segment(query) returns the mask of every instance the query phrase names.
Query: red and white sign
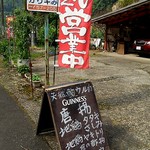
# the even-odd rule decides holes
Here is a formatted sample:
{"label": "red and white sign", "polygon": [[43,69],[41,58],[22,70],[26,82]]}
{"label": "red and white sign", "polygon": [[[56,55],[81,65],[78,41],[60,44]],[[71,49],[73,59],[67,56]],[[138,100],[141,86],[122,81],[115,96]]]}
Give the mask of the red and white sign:
{"label": "red and white sign", "polygon": [[14,21],[15,17],[13,16],[6,16],[6,26],[7,24],[6,34],[8,39],[15,37],[14,36],[13,28],[12,23]]}
{"label": "red and white sign", "polygon": [[57,12],[58,8],[58,4],[59,0],[27,0],[27,10],[29,11],[33,11],[48,12]]}
{"label": "red and white sign", "polygon": [[85,69],[89,67],[89,54],[90,34],[91,18],[92,6],[93,0],[60,0],[60,9],[59,7],[60,14],[59,16],[60,18],[59,41],[59,47],[58,64],[60,67],[71,68]]}
{"label": "red and white sign", "polygon": [[14,36],[13,28],[12,27],[8,27],[6,30],[7,39],[13,38]]}

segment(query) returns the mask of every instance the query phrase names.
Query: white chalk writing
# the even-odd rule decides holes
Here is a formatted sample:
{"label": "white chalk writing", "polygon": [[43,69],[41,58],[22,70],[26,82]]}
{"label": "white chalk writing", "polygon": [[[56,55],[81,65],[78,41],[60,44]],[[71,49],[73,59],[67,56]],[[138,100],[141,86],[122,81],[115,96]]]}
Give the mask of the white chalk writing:
{"label": "white chalk writing", "polygon": [[91,107],[89,105],[88,106],[86,102],[81,103],[83,104],[79,104],[79,109],[78,107],[79,113],[80,114],[83,116],[85,114],[90,114],[91,112]]}
{"label": "white chalk writing", "polygon": [[60,137],[65,137],[63,136],[67,133],[73,132],[71,131],[76,131],[82,129],[82,123],[77,120],[74,120],[76,121],[72,121],[69,125],[68,123],[64,128],[60,128],[60,132],[58,133],[62,136]]}
{"label": "white chalk writing", "polygon": [[70,112],[68,112],[68,108],[62,108],[62,111],[60,113],[62,117],[62,121],[60,122],[64,122],[66,124],[71,121],[72,121],[72,119],[70,115],[69,117]]}
{"label": "white chalk writing", "polygon": [[53,93],[50,93],[51,100],[52,102],[56,100],[57,100],[57,96],[55,92],[51,92]]}
{"label": "white chalk writing", "polygon": [[[89,93],[93,91],[93,87],[92,86],[88,84],[88,85],[81,87],[78,86],[73,88],[68,88],[65,90],[58,91],[54,91],[50,93],[50,97],[52,102],[58,99],[63,99],[67,98],[68,100],[68,96],[70,98],[77,96],[76,95]],[[83,95],[81,98],[82,99],[84,99]]]}
{"label": "white chalk writing", "polygon": [[83,96],[79,97],[70,99],[64,99],[62,100],[62,104],[63,106],[67,106],[78,103],[85,102],[87,100],[85,96]]}
{"label": "white chalk writing", "polygon": [[51,94],[49,94],[49,95],[52,100],[52,104],[58,104],[57,110],[55,112],[56,115],[59,119],[58,127],[56,123],[58,136],[62,145],[61,149],[66,150],[75,150],[73,149],[82,150],[88,150],[86,149],[95,150],[104,150],[106,140],[105,139],[103,128],[103,124],[101,120],[101,117],[99,113],[94,94],[92,85],[88,82],[87,84],[83,84],[83,87],[81,83],[80,83],[76,85],[72,85],[66,88],[56,89],[58,90],[52,90]]}
{"label": "white chalk writing", "polygon": [[82,136],[78,134],[73,140],[68,143],[67,144],[66,149],[69,150],[72,148],[74,148],[80,144],[84,143],[83,142],[83,137]]}

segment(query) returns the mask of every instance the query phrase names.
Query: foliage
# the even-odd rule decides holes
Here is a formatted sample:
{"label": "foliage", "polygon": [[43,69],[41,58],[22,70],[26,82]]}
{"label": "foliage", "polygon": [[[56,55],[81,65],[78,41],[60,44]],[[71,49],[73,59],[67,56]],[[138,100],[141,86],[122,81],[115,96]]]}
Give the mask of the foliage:
{"label": "foliage", "polygon": [[10,0],[3,0],[4,2],[5,13],[6,12],[8,13],[13,12],[14,7],[15,8],[19,8],[23,7],[24,1],[22,0],[12,0],[14,1]]}
{"label": "foliage", "polygon": [[32,81],[41,81],[41,76],[38,74],[33,74],[32,77]]}
{"label": "foliage", "polygon": [[[112,11],[112,7],[113,5],[117,5],[118,7],[117,9],[124,7],[140,0],[94,0],[93,3],[93,17],[104,14],[105,13]],[[97,27],[93,26],[92,28],[91,37],[94,37],[92,38],[96,37],[103,38],[104,32],[104,31],[103,27]]]}
{"label": "foliage", "polygon": [[112,5],[116,2],[118,1],[116,0],[94,0],[93,3],[93,13],[92,11],[93,16],[95,16],[103,14],[111,10]]}
{"label": "foliage", "polygon": [[117,4],[119,6],[118,9],[126,6],[139,1],[140,0],[94,0],[93,3],[93,16],[96,16],[104,14],[108,12],[112,11],[112,7],[115,3],[115,5]]}
{"label": "foliage", "polygon": [[131,4],[139,1],[140,0],[118,0],[117,4],[121,7],[120,8],[127,6]]}
{"label": "foliage", "polygon": [[16,50],[19,55],[19,58],[24,59],[28,59],[29,57],[29,52],[30,40],[29,36],[31,32],[31,28],[32,20],[33,20],[31,15],[26,11],[24,10],[19,9],[15,10],[15,20],[13,25],[15,37],[16,43]]}
{"label": "foliage", "polygon": [[[23,8],[21,9],[17,9],[13,12],[16,18],[14,24],[15,39],[16,43],[16,48],[13,53],[16,57],[18,54],[20,58],[28,59],[29,55],[30,39],[31,32],[34,31],[36,34],[36,40],[37,46],[43,46],[45,41],[44,34],[44,19],[45,15],[44,13],[36,12],[31,12],[25,11],[25,7],[24,9],[23,7],[25,3],[25,0],[14,0],[16,1],[8,0],[4,0],[5,15],[7,11],[8,12],[11,13],[16,8]],[[92,12],[93,17],[107,13],[107,12],[112,10],[112,6],[115,4],[119,3],[119,7],[123,7],[130,4],[134,2],[136,2],[139,0],[93,0],[93,14]],[[58,15],[54,13],[49,13],[50,24],[49,25],[49,45],[52,46],[57,46],[55,40],[58,36],[58,31],[57,27]],[[102,38],[103,36],[103,31],[100,31],[98,27],[96,30],[95,26],[92,30],[91,37],[98,37]],[[4,55],[7,56],[9,55]]]}
{"label": "foliage", "polygon": [[35,41],[38,46],[42,46],[44,43],[44,14],[39,12],[30,12],[30,13],[32,17],[32,25],[30,22],[31,27],[31,31],[34,31],[35,33],[35,37],[36,37]]}
{"label": "foliage", "polygon": [[4,56],[3,57],[3,60],[7,62],[9,62],[10,56],[10,55],[12,52],[12,46],[13,42],[12,44],[12,39],[11,39],[8,41],[9,40],[4,38],[0,40],[0,55]]}
{"label": "foliage", "polygon": [[26,65],[22,65],[17,68],[18,73],[22,74],[29,73],[30,70],[28,66]]}
{"label": "foliage", "polygon": [[[28,59],[29,57],[29,50],[31,38],[30,36],[32,31],[34,31],[36,34],[36,38],[37,46],[43,46],[45,41],[44,32],[44,19],[45,15],[44,13],[36,12],[30,12],[26,11],[22,8],[23,9],[15,9],[14,13],[15,19],[13,23],[14,34],[15,36],[14,43],[15,41],[15,46],[12,54],[16,57],[15,58],[17,57],[21,59]],[[49,43],[50,47],[51,45],[55,46],[55,40],[57,37],[57,30],[56,26],[57,26],[58,15],[53,13],[49,13],[50,24],[49,27]]]}
{"label": "foliage", "polygon": [[42,52],[31,51],[31,56],[32,60],[33,60],[37,58],[42,58],[45,54],[46,53]]}
{"label": "foliage", "polygon": [[58,24],[57,26],[58,22],[58,18],[59,19],[57,14],[52,14],[51,12],[50,17],[50,27],[49,34],[50,40],[49,41],[51,46],[55,46],[56,42],[55,43],[55,39],[57,39],[58,35],[58,29],[57,28]]}
{"label": "foliage", "polygon": [[[34,14],[36,13],[32,14],[35,16],[33,17],[37,17],[37,21],[36,25],[34,29],[35,29],[37,33],[36,37],[37,35],[37,42],[38,46],[40,46],[44,45],[45,40],[44,33],[44,28],[45,30],[44,25],[44,18],[43,14]],[[57,21],[58,19],[57,14],[51,13],[49,15],[50,24],[49,22],[49,45],[51,46],[53,45],[54,47],[55,43],[55,39],[57,38]]]}
{"label": "foliage", "polygon": [[91,34],[91,38],[99,38],[103,39],[104,35],[102,31],[97,27],[93,25],[92,28]]}
{"label": "foliage", "polygon": [[0,44],[0,54],[3,55],[4,58],[8,56],[8,50],[9,44],[7,39],[1,39]]}
{"label": "foliage", "polygon": [[44,45],[45,38],[44,35],[44,26],[40,26],[42,27],[39,27],[37,33],[38,31],[37,38],[37,45],[40,46]]}
{"label": "foliage", "polygon": [[[111,10],[111,8],[113,4],[118,2],[121,3],[122,7],[126,6],[132,3],[139,1],[140,0],[94,0],[93,3],[93,15],[94,15],[101,12],[102,11],[107,10]],[[12,12],[14,8],[20,8],[24,7],[25,3],[25,1],[23,0],[13,0],[15,1],[9,0],[4,0],[4,5],[5,11],[10,13],[11,12]],[[38,13],[39,15],[39,12]]]}

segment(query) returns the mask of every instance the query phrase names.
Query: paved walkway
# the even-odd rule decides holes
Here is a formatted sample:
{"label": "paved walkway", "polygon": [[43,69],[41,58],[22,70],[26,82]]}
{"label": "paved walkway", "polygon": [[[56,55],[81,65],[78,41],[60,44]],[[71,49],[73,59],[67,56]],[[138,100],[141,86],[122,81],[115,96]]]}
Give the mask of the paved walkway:
{"label": "paved walkway", "polygon": [[47,144],[42,138],[35,135],[36,132],[31,123],[29,120],[30,120],[24,113],[16,104],[16,103],[0,85],[0,150],[49,150],[49,148]]}

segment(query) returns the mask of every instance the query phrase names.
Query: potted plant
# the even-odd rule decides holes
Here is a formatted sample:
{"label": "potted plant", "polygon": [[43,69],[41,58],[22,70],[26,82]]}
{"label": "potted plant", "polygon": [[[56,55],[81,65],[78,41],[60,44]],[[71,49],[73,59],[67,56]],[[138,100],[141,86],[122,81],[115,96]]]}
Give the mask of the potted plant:
{"label": "potted plant", "polygon": [[41,85],[41,76],[38,74],[34,74],[33,73],[32,78],[33,87],[40,87]]}
{"label": "potted plant", "polygon": [[25,65],[22,65],[18,67],[17,70],[19,74],[20,74],[23,78],[25,74],[30,72],[29,66]]}

